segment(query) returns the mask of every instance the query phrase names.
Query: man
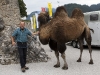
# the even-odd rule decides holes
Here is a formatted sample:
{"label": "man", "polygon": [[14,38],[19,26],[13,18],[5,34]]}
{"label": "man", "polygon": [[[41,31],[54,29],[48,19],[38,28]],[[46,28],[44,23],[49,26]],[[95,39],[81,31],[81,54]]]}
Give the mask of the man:
{"label": "man", "polygon": [[20,22],[20,27],[16,29],[13,33],[11,38],[12,42],[12,46],[13,45],[17,44],[15,42],[15,38],[17,43],[19,55],[21,68],[22,72],[26,72],[24,71],[29,69],[30,68],[26,67],[26,59],[27,45],[27,40],[28,42],[27,36],[30,35],[31,37],[31,35],[35,36],[33,35],[38,34],[38,32],[34,33],[32,33],[26,28],[25,27],[25,22]]}

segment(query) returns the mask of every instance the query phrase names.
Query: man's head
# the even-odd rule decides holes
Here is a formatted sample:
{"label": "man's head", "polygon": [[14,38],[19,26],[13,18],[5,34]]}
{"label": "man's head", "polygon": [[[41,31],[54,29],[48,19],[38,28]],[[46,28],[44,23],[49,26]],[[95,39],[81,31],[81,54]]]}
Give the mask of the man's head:
{"label": "man's head", "polygon": [[20,24],[20,28],[23,29],[25,28],[25,22],[21,21]]}

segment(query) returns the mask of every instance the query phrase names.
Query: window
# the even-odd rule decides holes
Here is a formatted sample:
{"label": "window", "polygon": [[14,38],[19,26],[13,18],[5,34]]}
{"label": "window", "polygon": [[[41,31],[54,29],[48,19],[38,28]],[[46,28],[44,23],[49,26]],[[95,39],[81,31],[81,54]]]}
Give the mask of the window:
{"label": "window", "polygon": [[90,17],[90,21],[97,21],[98,19],[98,14],[91,14]]}

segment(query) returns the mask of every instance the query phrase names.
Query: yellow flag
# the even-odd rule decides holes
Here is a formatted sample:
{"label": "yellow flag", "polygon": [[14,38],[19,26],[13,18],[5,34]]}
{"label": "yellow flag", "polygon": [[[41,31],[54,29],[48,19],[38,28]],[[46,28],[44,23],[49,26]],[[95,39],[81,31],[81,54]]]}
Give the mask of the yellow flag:
{"label": "yellow flag", "polygon": [[33,28],[36,32],[36,17],[37,16],[33,15]]}
{"label": "yellow flag", "polygon": [[48,4],[49,16],[53,17],[52,16],[52,7],[51,3],[48,3]]}

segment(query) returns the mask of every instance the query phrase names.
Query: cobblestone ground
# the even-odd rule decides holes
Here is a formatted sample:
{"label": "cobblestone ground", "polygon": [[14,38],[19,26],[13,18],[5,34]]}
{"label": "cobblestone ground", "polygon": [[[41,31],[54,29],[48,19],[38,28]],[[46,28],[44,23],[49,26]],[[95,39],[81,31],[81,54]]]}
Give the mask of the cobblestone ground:
{"label": "cobblestone ground", "polygon": [[19,64],[5,65],[0,65],[0,75],[100,75],[100,48],[92,48],[93,50],[93,54],[92,52],[94,63],[95,64],[91,65],[88,64],[90,59],[89,55],[88,48],[85,48],[83,52],[83,56],[82,61],[81,63],[76,62],[77,58],[78,60],[80,50],[76,48],[74,48],[71,46],[67,46],[66,55],[66,57],[68,65],[68,70],[63,70],[61,69],[63,65],[63,61],[61,57],[60,58],[60,64],[61,64],[60,68],[55,68],[52,66],[56,64],[56,58],[53,51],[51,52],[49,47],[47,46],[49,45],[46,45],[42,47],[46,50],[46,51],[48,55],[51,59],[48,60],[48,62],[34,63],[27,64],[28,68],[29,66],[29,70],[28,70],[24,73],[22,73],[20,69],[20,65]]}

